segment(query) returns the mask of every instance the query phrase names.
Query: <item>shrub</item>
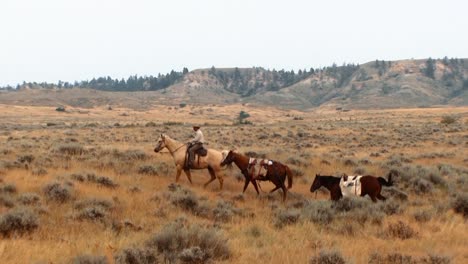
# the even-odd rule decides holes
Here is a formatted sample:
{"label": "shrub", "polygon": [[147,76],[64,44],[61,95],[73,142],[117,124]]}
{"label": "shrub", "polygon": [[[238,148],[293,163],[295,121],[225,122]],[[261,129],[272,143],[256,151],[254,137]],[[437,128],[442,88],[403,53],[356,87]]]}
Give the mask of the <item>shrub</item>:
{"label": "shrub", "polygon": [[430,221],[432,217],[432,212],[430,211],[418,211],[413,214],[414,219],[419,222],[421,222],[421,223]]}
{"label": "shrub", "polygon": [[143,165],[139,167],[138,172],[140,174],[144,174],[153,176],[157,176],[159,175],[158,171],[156,167],[152,165]]}
{"label": "shrub", "polygon": [[104,176],[97,176],[95,173],[91,172],[86,172],[84,173],[74,173],[70,175],[71,179],[81,182],[87,181],[99,184],[101,186],[111,188],[115,188],[119,186],[118,184],[108,177]]}
{"label": "shrub", "polygon": [[433,188],[433,184],[430,182],[424,179],[420,178],[413,178],[410,183],[411,185],[411,187],[415,193],[420,194],[430,193],[431,192]]}
{"label": "shrub", "polygon": [[81,145],[77,143],[65,143],[67,144],[62,144],[55,147],[55,152],[58,154],[70,155],[71,156],[76,155],[80,155],[84,153],[85,151],[82,145]]}
{"label": "shrub", "polygon": [[420,260],[421,263],[428,264],[450,264],[451,262],[451,258],[447,256],[443,256],[431,255],[424,257],[423,256]]}
{"label": "shrub", "polygon": [[294,210],[283,210],[279,211],[276,215],[275,222],[275,227],[279,228],[283,228],[284,226],[289,225],[295,224],[299,219],[300,214],[298,210],[296,209],[292,209]]}
{"label": "shrub", "polygon": [[13,233],[17,233],[22,234],[30,232],[36,229],[39,225],[39,219],[35,213],[31,209],[25,208],[19,208],[4,214],[0,216],[0,233],[5,236],[8,236]]}
{"label": "shrub", "polygon": [[35,157],[33,155],[29,155],[30,154],[26,155],[22,155],[17,157],[17,161],[21,163],[31,163],[34,159]]}
{"label": "shrub", "polygon": [[356,161],[355,161],[351,159],[347,159],[343,161],[343,164],[346,166],[357,166],[357,165]]}
{"label": "shrub", "polygon": [[98,184],[102,186],[110,188],[114,188],[118,187],[118,184],[114,183],[111,179],[105,176],[98,176],[95,181]]}
{"label": "shrub", "polygon": [[290,164],[300,166],[306,163],[302,160],[294,157],[289,157],[286,162],[288,164]]}
{"label": "shrub", "polygon": [[85,199],[79,201],[74,204],[74,209],[78,210],[74,215],[75,218],[79,220],[89,220],[94,221],[103,220],[108,216],[108,211],[114,208],[114,205],[112,201],[104,199],[93,198],[89,199]]}
{"label": "shrub", "polygon": [[357,175],[365,175],[366,173],[366,169],[362,167],[358,167],[354,169],[353,173]]}
{"label": "shrub", "polygon": [[462,214],[464,218],[468,218],[468,195],[464,194],[460,194],[462,195],[459,195],[454,199],[452,203],[452,207],[456,213]]}
{"label": "shrub", "polygon": [[100,220],[104,219],[107,215],[107,213],[105,209],[101,207],[97,206],[89,206],[91,207],[86,207],[80,210],[79,211],[79,212],[75,214],[75,218],[79,219],[80,220],[89,220],[93,221]]}
{"label": "shrub", "polygon": [[235,208],[232,202],[227,202],[222,200],[217,203],[216,207],[213,211],[213,216],[216,221],[228,221],[232,219],[234,215],[240,212],[239,209]]}
{"label": "shrub", "polygon": [[180,187],[180,185],[173,184],[169,184],[168,188],[170,192],[165,194],[172,204],[185,210],[188,210],[195,213],[197,211],[199,204],[198,197],[190,190]]}
{"label": "shrub", "polygon": [[343,264],[347,263],[344,258],[340,252],[335,250],[331,251],[329,251],[321,250],[318,256],[314,256],[310,259],[309,263],[312,264]]}
{"label": "shrub", "polygon": [[70,188],[59,183],[51,183],[44,186],[43,191],[47,199],[53,201],[57,202],[62,203],[66,202],[71,199],[71,192]]}
{"label": "shrub", "polygon": [[407,201],[408,199],[408,194],[400,190],[393,186],[391,187],[382,189],[384,190],[382,191],[386,194],[385,195],[388,193],[392,198],[402,201]]}
{"label": "shrub", "polygon": [[124,152],[117,152],[119,151],[114,152],[114,155],[118,158],[124,161],[128,161],[145,160],[149,158],[149,157],[144,151],[140,150],[127,150]]}
{"label": "shrub", "polygon": [[85,255],[79,255],[81,256],[76,256],[72,261],[73,264],[107,264],[109,263],[106,258],[105,256],[101,256]]}
{"label": "shrub", "polygon": [[440,172],[434,170],[430,172],[429,172],[428,176],[428,180],[431,182],[436,185],[443,186],[447,186],[447,184],[445,180],[440,176]]}
{"label": "shrub", "polygon": [[372,253],[370,256],[368,263],[371,264],[416,264],[416,260],[413,259],[412,256],[407,255],[403,255],[399,253],[389,253],[386,255],[382,255],[379,253]]}
{"label": "shrub", "polygon": [[451,259],[446,256],[442,256],[430,255],[419,259],[410,255],[404,255],[400,253],[389,253],[385,255],[375,252],[370,255],[368,263],[371,264],[415,264],[419,263],[430,264],[447,264],[451,263]]}
{"label": "shrub", "polygon": [[260,228],[256,225],[254,225],[247,229],[247,234],[253,237],[257,237],[256,238],[261,236],[262,232]]}
{"label": "shrub", "polygon": [[7,184],[3,186],[0,189],[0,193],[7,193],[12,194],[17,192],[17,189],[15,185],[13,184]]}
{"label": "shrub", "polygon": [[15,206],[15,205],[14,201],[10,195],[6,194],[1,194],[0,192],[0,205],[2,205],[8,208],[11,208]]}
{"label": "shrub", "polygon": [[147,123],[146,122],[145,127],[155,127],[158,125],[154,122],[151,121]]}
{"label": "shrub", "polygon": [[170,224],[165,227],[151,239],[147,243],[147,247],[157,249],[170,263],[174,262],[178,259],[185,261],[189,259],[199,260],[201,257],[206,262],[213,260],[221,260],[228,259],[231,253],[226,240],[217,229],[211,228],[203,228],[198,225],[186,225],[182,222],[178,221]]}
{"label": "shrub", "polygon": [[347,212],[356,209],[364,208],[365,207],[369,204],[366,200],[358,198],[352,197],[343,197],[343,199],[341,199],[332,204],[332,207],[335,211],[340,212]]}
{"label": "shrub", "polygon": [[398,238],[403,240],[415,237],[418,234],[409,225],[401,221],[396,222],[398,223],[393,223],[388,225],[387,231],[387,235],[394,238]]}
{"label": "shrub", "polygon": [[185,210],[193,210],[197,208],[199,202],[198,201],[198,197],[193,193],[190,191],[186,190],[182,192],[179,192],[171,196],[171,203]]}
{"label": "shrub", "polygon": [[35,193],[23,193],[25,194],[21,194],[17,199],[18,202],[24,205],[36,205],[40,203],[40,196]]}
{"label": "shrub", "polygon": [[124,249],[115,256],[115,263],[120,264],[147,264],[160,263],[157,252],[158,251],[147,248],[141,248],[143,249],[135,248],[127,248],[125,249]]}
{"label": "shrub", "polygon": [[36,168],[32,170],[32,175],[38,176],[42,176],[47,174],[48,173],[46,169],[42,168]]}
{"label": "shrub", "polygon": [[131,193],[138,193],[142,191],[140,187],[136,186],[132,186],[128,187],[127,191]]}
{"label": "shrub", "polygon": [[401,203],[396,201],[393,199],[389,199],[385,201],[387,202],[377,204],[379,205],[377,207],[387,215],[401,214],[404,210],[404,205],[402,209],[402,205]]}
{"label": "shrub", "polygon": [[183,263],[191,263],[195,264],[200,263],[206,263],[209,257],[207,253],[208,252],[203,251],[200,247],[196,246],[194,247],[186,248],[180,253],[179,258]]}
{"label": "shrub", "polygon": [[308,220],[312,222],[325,225],[329,224],[333,221],[335,214],[331,208],[331,206],[330,201],[317,201],[319,202],[315,202],[307,204],[303,209],[303,216]]}
{"label": "shrub", "polygon": [[65,112],[66,111],[65,107],[61,106],[60,106],[55,109],[55,110],[59,112]]}
{"label": "shrub", "polygon": [[82,209],[88,207],[100,207],[104,209],[105,210],[109,210],[114,208],[114,203],[111,201],[106,199],[94,198],[88,198],[90,199],[85,199],[78,201],[74,203],[74,208],[77,209]]}
{"label": "shrub", "polygon": [[446,125],[446,126],[457,122],[457,118],[456,118],[452,116],[443,116],[440,122],[441,124]]}

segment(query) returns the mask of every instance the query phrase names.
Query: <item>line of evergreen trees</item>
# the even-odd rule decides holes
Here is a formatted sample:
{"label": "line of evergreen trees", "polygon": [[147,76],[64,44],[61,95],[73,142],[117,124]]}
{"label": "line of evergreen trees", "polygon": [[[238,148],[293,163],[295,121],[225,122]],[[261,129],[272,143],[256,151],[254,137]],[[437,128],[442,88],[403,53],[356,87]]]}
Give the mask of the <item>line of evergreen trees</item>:
{"label": "line of evergreen trees", "polygon": [[[81,82],[75,81],[74,83],[58,81],[58,83],[51,83],[43,82],[39,83],[35,82],[24,82],[16,86],[17,90],[28,88],[31,89],[53,89],[57,88],[61,89],[78,88],[88,88],[106,91],[153,91],[166,88],[181,80],[184,75],[188,73],[188,69],[184,68],[182,72],[177,72],[173,70],[169,73],[164,75],[160,74],[157,76],[136,76],[138,75],[131,76],[126,79],[114,79],[110,77],[104,77],[94,78],[90,80],[80,81]],[[13,86],[0,87],[0,89],[14,90]]]}

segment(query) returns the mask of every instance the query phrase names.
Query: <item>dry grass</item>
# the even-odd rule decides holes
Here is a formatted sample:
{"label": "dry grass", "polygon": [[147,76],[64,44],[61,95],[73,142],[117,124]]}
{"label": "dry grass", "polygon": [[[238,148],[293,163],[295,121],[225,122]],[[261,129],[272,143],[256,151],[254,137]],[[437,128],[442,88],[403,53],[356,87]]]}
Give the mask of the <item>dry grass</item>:
{"label": "dry grass", "polygon": [[[342,257],[346,262],[363,263],[408,257],[416,261],[450,261],[455,264],[468,262],[466,208],[468,185],[467,152],[468,108],[460,108],[354,111],[343,113],[325,110],[305,113],[256,108],[252,106],[188,106],[181,109],[162,107],[143,112],[115,108],[111,111],[104,109],[59,113],[53,108],[0,106],[1,129],[0,164],[0,213],[2,217],[22,209],[37,217],[37,227],[9,233],[0,239],[0,258],[3,263],[67,263],[77,261],[112,259],[122,260],[124,255],[150,256],[161,254],[147,251],[147,243],[177,219],[181,219],[201,230],[199,234],[219,232],[219,240],[227,239],[229,254],[212,260],[222,263],[245,263],[261,261],[267,263],[302,263]],[[205,189],[201,186],[209,178],[206,171],[193,172],[193,185],[182,175],[179,187],[174,187],[175,170],[169,153],[154,153],[153,149],[158,135],[163,132],[183,142],[191,136],[190,125],[183,124],[188,121],[205,124],[203,129],[212,149],[236,149],[241,152],[250,152],[286,163],[297,172],[287,203],[282,205],[280,193],[256,195],[251,185],[243,196],[238,196],[244,183],[237,180],[238,168],[226,170],[225,188],[221,192],[216,181]],[[379,176],[385,175],[391,169],[400,170],[400,177],[396,178],[394,190],[383,189],[389,200],[375,206],[365,198],[334,204],[328,200],[329,193],[321,191],[316,195],[308,192],[315,174],[351,174],[356,170]],[[189,244],[190,248],[178,248],[180,255],[175,261],[202,260],[208,257],[201,246]],[[249,113],[254,126],[232,126],[232,122],[241,109]],[[457,122],[447,125],[440,123],[444,116],[457,116]],[[264,191],[274,188],[271,183],[261,183]],[[303,120],[294,120],[293,116],[301,116]]]}

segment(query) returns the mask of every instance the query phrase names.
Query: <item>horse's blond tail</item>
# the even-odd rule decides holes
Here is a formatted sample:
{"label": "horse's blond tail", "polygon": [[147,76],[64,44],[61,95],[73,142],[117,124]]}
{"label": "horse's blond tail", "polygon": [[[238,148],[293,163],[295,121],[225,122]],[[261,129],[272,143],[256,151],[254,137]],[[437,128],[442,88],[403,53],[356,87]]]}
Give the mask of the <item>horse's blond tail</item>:
{"label": "horse's blond tail", "polygon": [[288,179],[288,187],[287,187],[288,189],[292,188],[293,179],[293,175],[292,172],[289,167],[285,165],[287,177]]}

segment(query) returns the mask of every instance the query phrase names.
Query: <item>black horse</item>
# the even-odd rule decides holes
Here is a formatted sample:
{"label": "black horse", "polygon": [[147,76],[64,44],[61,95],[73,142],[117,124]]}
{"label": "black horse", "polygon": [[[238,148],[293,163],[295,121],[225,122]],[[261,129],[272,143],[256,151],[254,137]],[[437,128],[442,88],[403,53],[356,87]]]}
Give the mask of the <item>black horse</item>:
{"label": "black horse", "polygon": [[316,174],[314,181],[311,186],[310,191],[310,192],[314,192],[323,186],[329,190],[330,192],[330,199],[336,201],[343,197],[339,184],[341,179],[340,177],[328,176],[321,176],[320,174]]}

